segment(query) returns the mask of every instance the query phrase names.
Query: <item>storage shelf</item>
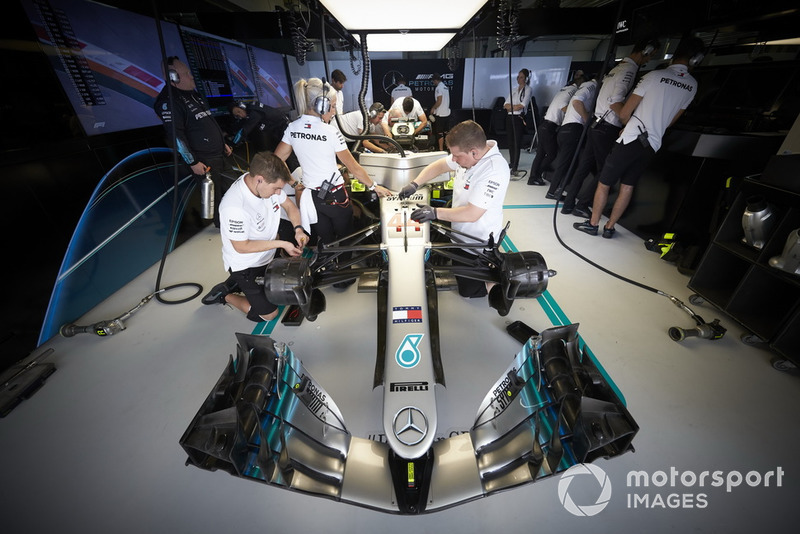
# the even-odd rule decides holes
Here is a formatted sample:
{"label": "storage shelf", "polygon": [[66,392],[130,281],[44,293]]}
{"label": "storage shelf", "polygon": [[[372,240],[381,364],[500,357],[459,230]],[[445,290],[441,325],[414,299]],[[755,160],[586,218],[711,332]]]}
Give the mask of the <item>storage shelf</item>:
{"label": "storage shelf", "polygon": [[[689,282],[689,288],[710,303],[725,312],[750,331],[767,342],[772,349],[800,366],[800,276],[772,267],[769,263],[770,258],[781,255],[790,233],[800,227],[800,194],[785,190],[753,180],[745,180],[737,196]],[[767,202],[770,212],[768,229],[761,249],[744,243],[743,217],[748,205],[757,196]]]}

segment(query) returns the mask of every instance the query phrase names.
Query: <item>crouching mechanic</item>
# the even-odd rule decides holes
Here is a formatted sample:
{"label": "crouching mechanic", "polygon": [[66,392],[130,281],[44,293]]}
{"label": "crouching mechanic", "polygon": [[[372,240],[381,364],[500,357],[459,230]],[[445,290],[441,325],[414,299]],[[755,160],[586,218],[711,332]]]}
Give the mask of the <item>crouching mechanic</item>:
{"label": "crouching mechanic", "polygon": [[[470,119],[458,124],[449,131],[445,138],[450,154],[426,166],[419,175],[406,185],[398,195],[402,199],[409,197],[422,185],[441,174],[455,171],[452,207],[442,208],[420,205],[411,215],[412,219],[421,222],[436,220],[449,221],[453,230],[476,238],[471,240],[459,235],[459,244],[488,241],[491,233],[497,240],[503,228],[503,217],[502,208],[510,178],[508,163],[499,151],[496,141],[487,139],[481,126]],[[487,296],[489,288],[485,282],[456,276],[459,293],[462,297],[473,298]]]}
{"label": "crouching mechanic", "polygon": [[[284,185],[293,181],[285,163],[273,153],[261,152],[254,156],[248,172],[241,176],[230,188],[221,201],[220,210],[223,264],[231,275],[225,282],[218,284],[203,299],[204,304],[227,303],[242,311],[251,320],[257,322],[270,320],[277,317],[278,307],[267,300],[263,285],[256,282],[256,278],[264,275],[265,268],[272,260],[279,248],[291,256],[300,256],[309,236],[302,229],[299,210],[283,191]],[[277,239],[281,215],[280,207],[284,209],[294,227],[294,242]]]}

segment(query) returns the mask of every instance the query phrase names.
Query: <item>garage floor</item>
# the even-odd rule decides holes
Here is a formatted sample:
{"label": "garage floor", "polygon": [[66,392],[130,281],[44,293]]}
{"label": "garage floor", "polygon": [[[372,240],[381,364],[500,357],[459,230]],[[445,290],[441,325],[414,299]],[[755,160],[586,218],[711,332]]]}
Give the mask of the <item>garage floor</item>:
{"label": "garage floor", "polygon": [[[434,514],[416,517],[388,515],[187,466],[179,440],[235,351],[235,332],[263,333],[287,343],[339,406],[349,430],[356,436],[378,438],[382,392],[371,387],[375,358],[375,295],[349,289],[326,291],[328,311],[298,327],[250,322],[234,309],[223,305],[203,306],[198,299],[174,306],[152,301],[126,322],[127,330],[105,339],[90,335],[53,339],[40,349],[54,349],[48,360],[58,368],[41,389],[0,421],[3,531],[10,533],[80,532],[149,533],[173,532],[257,534],[284,531],[325,532],[579,532],[768,532],[796,524],[794,509],[800,489],[800,419],[791,413],[800,402],[800,380],[770,367],[771,353],[740,343],[741,327],[708,305],[690,306],[708,321],[719,317],[729,332],[719,341],[690,338],[678,344],[667,336],[669,326],[693,327],[692,319],[664,297],[628,284],[589,265],[561,245],[554,232],[553,202],[544,198],[546,187],[527,186],[524,180],[510,183],[505,212],[511,241],[518,250],[538,250],[557,273],[547,287],[553,306],[547,309],[537,300],[517,300],[509,316],[501,317],[482,301],[467,301],[446,290],[439,294],[442,356],[447,387],[436,386],[441,436],[468,429],[486,392],[504,371],[520,347],[504,330],[509,323],[520,319],[539,331],[552,325],[554,314],[580,324],[579,333],[625,397],[627,406],[641,428],[633,443],[637,451],[594,463],[607,473],[612,495],[605,509],[591,517],[576,517],[560,503],[558,476]],[[619,274],[689,302],[688,278],[644,247],[641,239],[622,227],[611,241],[572,230],[576,217],[557,214],[557,231],[567,246]],[[168,256],[162,286],[195,281],[208,288],[223,278],[219,238],[212,226]],[[82,325],[118,316],[152,291],[158,267],[154,267],[77,322]],[[578,505],[595,505],[600,489],[593,477],[574,477],[568,495]],[[521,168],[529,168],[532,155],[523,151]],[[166,298],[181,299],[180,290]]]}

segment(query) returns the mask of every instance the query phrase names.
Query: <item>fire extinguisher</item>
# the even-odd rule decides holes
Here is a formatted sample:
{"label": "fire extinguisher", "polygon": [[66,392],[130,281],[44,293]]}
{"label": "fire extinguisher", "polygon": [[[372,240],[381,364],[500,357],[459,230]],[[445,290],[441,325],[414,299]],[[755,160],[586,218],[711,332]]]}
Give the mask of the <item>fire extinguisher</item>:
{"label": "fire extinguisher", "polygon": [[201,207],[202,217],[205,219],[213,219],[215,207],[214,190],[214,184],[211,178],[210,168],[208,168],[203,179],[202,178],[200,187],[201,195]]}

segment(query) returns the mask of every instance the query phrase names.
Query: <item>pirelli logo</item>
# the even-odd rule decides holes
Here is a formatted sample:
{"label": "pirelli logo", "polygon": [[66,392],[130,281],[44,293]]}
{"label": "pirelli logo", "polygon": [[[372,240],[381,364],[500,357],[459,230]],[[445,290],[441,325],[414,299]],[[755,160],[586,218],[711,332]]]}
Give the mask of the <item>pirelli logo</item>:
{"label": "pirelli logo", "polygon": [[407,382],[394,382],[390,383],[390,392],[404,392],[425,391],[429,391],[429,383],[426,381],[411,381]]}

